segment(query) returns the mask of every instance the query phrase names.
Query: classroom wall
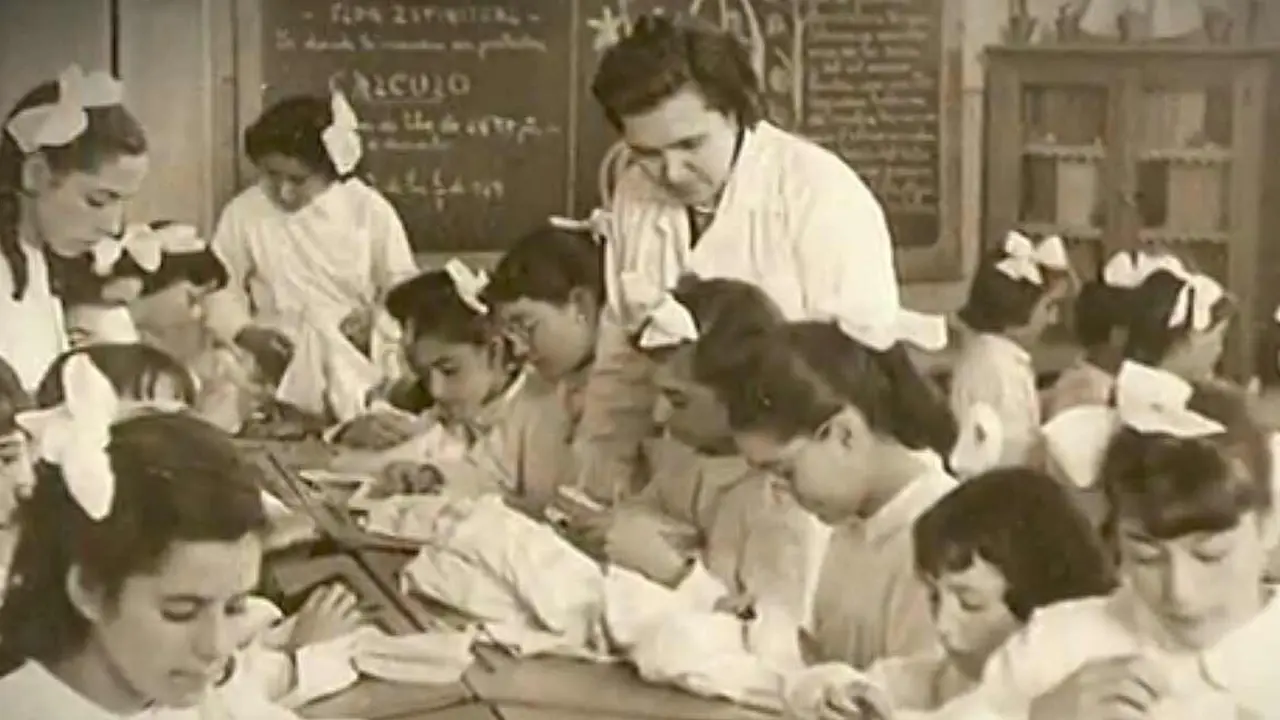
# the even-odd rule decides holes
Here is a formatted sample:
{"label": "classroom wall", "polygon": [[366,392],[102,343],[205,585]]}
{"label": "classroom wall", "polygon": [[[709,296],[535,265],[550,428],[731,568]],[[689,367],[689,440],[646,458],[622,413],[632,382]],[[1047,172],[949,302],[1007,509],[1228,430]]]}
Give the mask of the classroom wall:
{"label": "classroom wall", "polygon": [[[0,106],[7,107],[16,95],[39,78],[53,76],[71,59],[93,68],[110,64],[111,10],[115,6],[118,71],[128,86],[129,103],[147,127],[154,150],[153,171],[133,210],[136,217],[149,219],[163,217],[193,222],[210,232],[219,208],[234,194],[237,159],[235,61],[238,43],[234,33],[236,8],[257,0],[44,0],[6,3],[0,13]],[[985,44],[998,40],[1008,6],[988,0],[958,0],[964,3],[963,45],[965,49],[962,146],[963,158],[962,244],[966,276],[976,257],[981,208],[983,99],[981,53]],[[909,284],[905,291],[907,303],[922,310],[952,310],[960,303],[968,280]]]}

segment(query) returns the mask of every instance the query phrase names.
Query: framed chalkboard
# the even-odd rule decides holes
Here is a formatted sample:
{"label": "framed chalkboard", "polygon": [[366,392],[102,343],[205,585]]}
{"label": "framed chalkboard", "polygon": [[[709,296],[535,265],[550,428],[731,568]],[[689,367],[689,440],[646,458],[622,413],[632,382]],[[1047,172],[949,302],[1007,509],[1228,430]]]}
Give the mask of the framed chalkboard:
{"label": "framed chalkboard", "polygon": [[398,206],[420,252],[493,251],[550,213],[584,214],[600,202],[601,164],[618,140],[589,93],[598,58],[636,16],[653,11],[700,17],[732,30],[746,42],[765,85],[766,112],[772,122],[806,136],[839,154],[864,178],[884,204],[893,231],[901,273],[908,280],[943,279],[960,276],[960,4],[941,0],[376,0],[237,0],[242,51],[237,67],[242,125],[252,121],[265,103],[298,92],[325,93],[334,86],[346,91],[365,124],[368,178]]}

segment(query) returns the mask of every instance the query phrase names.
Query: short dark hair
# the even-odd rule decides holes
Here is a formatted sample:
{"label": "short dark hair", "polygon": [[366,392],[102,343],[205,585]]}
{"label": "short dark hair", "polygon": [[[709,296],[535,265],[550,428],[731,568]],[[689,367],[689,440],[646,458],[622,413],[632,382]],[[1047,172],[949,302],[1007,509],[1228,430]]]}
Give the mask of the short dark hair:
{"label": "short dark hair", "polygon": [[393,287],[386,297],[385,304],[389,314],[408,333],[438,337],[447,341],[475,345],[486,345],[494,336],[492,323],[487,314],[479,312],[461,299],[450,276],[443,269],[422,273]]}
{"label": "short dark hair", "polygon": [[946,573],[966,571],[979,558],[999,571],[1006,583],[1005,604],[1013,615],[1025,623],[1035,610],[1063,600],[1104,595],[1114,589],[1116,582],[1110,556],[1088,519],[1082,514],[1063,486],[1042,472],[1028,468],[1004,468],[983,473],[956,487],[919,517],[912,528],[916,572],[922,576],[934,580]]}
{"label": "short dark hair", "polygon": [[[1151,274],[1130,295],[1127,338],[1124,353],[1125,357],[1147,365],[1158,366],[1164,361],[1175,344],[1187,337],[1191,331],[1190,314],[1187,321],[1175,326],[1170,326],[1169,319],[1186,281],[1173,273],[1162,269]],[[1227,295],[1212,308],[1212,322],[1217,323],[1230,319],[1234,311],[1234,303]]]}
{"label": "short dark hair", "polygon": [[985,255],[979,264],[970,285],[968,297],[957,315],[968,328],[981,333],[999,333],[1028,324],[1035,307],[1065,274],[1044,269],[1044,283],[1037,284],[1024,279],[1011,278],[996,266],[1009,256],[1001,246]]}
{"label": "short dark hair", "polygon": [[938,388],[920,374],[901,343],[879,352],[849,337],[832,322],[790,322],[750,342],[734,341],[743,359],[736,371],[710,380],[709,384],[726,404],[731,427],[736,431],[765,431],[783,440],[813,434],[846,406],[856,407],[874,433],[893,439],[909,449],[931,449],[946,457],[954,446],[958,431],[956,422]]}
{"label": "short dark hair", "polygon": [[253,163],[258,164],[269,155],[278,154],[298,161],[313,172],[330,179],[339,179],[342,175],[334,165],[322,141],[323,132],[334,122],[330,99],[306,95],[288,97],[272,105],[245,131],[244,138],[246,154]]}
{"label": "short dark hair", "polygon": [[516,240],[494,268],[483,295],[486,302],[495,305],[511,304],[523,298],[563,306],[568,303],[573,290],[586,290],[600,306],[605,302],[604,247],[590,233],[559,229],[549,225],[543,225]]}
{"label": "short dark hair", "polygon": [[695,19],[674,20],[661,15],[646,15],[637,19],[630,33],[605,53],[599,64],[592,85],[592,92],[612,125],[620,130],[626,117],[648,112],[686,87],[694,87],[712,109],[734,117],[745,127],[753,127],[762,116],[760,80],[752,66],[747,50],[732,34]]}
{"label": "short dark hair", "polygon": [[80,568],[84,583],[115,599],[128,578],[154,571],[176,542],[232,542],[265,529],[266,519],[260,495],[260,471],[240,455],[231,439],[222,430],[184,413],[146,412],[117,423],[111,429],[108,455],[116,486],[109,516],[94,522],[72,498],[59,466],[39,462],[33,494],[20,509],[20,532],[8,578],[8,587],[0,612],[0,673],[15,668],[24,661],[57,662],[81,650],[88,638],[89,624],[67,596],[67,574],[73,566]]}
{"label": "short dark hair", "polygon": [[1100,281],[1091,281],[1082,286],[1074,304],[1073,310],[1076,339],[1084,347],[1089,348],[1101,346],[1111,342],[1114,331],[1127,327],[1128,304],[1130,300],[1131,291],[1126,288],[1112,287]]}
{"label": "short dark hair", "polygon": [[[86,108],[87,126],[82,133],[65,145],[43,147],[38,150],[55,174],[66,174],[73,171],[93,172],[105,163],[121,157],[142,156],[149,150],[146,135],[141,123],[122,105]],[[0,131],[0,254],[7,263],[13,278],[13,299],[22,299],[29,282],[29,269],[18,239],[19,199],[22,192],[22,170],[26,155],[8,132]],[[5,118],[4,125],[25,110],[58,102],[60,91],[58,82],[47,82],[34,87],[18,101]]]}
{"label": "short dark hair", "polygon": [[182,363],[161,349],[142,343],[101,343],[75,348],[60,355],[50,364],[36,390],[35,401],[40,408],[55,407],[64,401],[63,369],[70,358],[84,354],[109,381],[118,395],[124,399],[145,401],[154,399],[161,381],[170,381],[177,390],[180,401],[189,405],[195,402],[197,391],[192,374]]}
{"label": "short dark hair", "polygon": [[1197,532],[1222,532],[1235,526],[1245,512],[1270,510],[1276,504],[1271,477],[1273,462],[1266,433],[1253,414],[1244,391],[1222,382],[1193,383],[1194,391],[1187,408],[1221,424],[1226,431],[1204,438],[1180,438],[1164,433],[1144,433],[1124,426],[1109,442],[1099,474],[1113,517],[1108,523],[1113,530],[1119,517],[1129,517],[1138,521],[1146,532],[1159,539],[1170,539]]}

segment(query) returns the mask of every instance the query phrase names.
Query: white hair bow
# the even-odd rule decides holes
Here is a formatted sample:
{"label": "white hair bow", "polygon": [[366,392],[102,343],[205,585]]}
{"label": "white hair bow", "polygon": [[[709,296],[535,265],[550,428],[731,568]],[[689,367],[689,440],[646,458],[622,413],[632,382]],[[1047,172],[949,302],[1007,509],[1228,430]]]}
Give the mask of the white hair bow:
{"label": "white hair bow", "polygon": [[1168,319],[1168,326],[1172,328],[1186,326],[1197,331],[1207,331],[1213,325],[1213,309],[1226,295],[1224,288],[1215,280],[1209,276],[1201,273],[1192,273],[1184,271],[1180,276],[1183,284],[1176,298]]}
{"label": "white hair bow", "polygon": [[993,407],[985,403],[976,403],[965,412],[963,417],[959,418],[960,428],[956,443],[949,457],[949,464],[952,470],[958,477],[969,478],[992,469],[999,465],[1003,450],[1004,442],[1003,425],[997,412]]}
{"label": "white hair bow", "polygon": [[827,318],[834,322],[845,335],[878,352],[885,352],[899,342],[904,342],[930,352],[936,352],[945,348],[948,342],[946,321],[944,316],[925,314],[898,307],[889,318],[882,313],[861,313],[854,311],[833,311],[819,312],[816,316]]}
{"label": "white hair bow", "polygon": [[1123,251],[1114,255],[1104,267],[1102,277],[1104,284],[1110,287],[1124,289],[1133,289],[1139,287],[1149,276],[1162,269],[1179,277],[1187,276],[1187,272],[1184,265],[1177,257],[1167,254],[1155,254],[1140,252]]}
{"label": "white hair bow", "polygon": [[470,308],[481,315],[487,315],[490,310],[487,304],[481,299],[481,295],[488,284],[489,278],[486,272],[473,270],[465,263],[456,257],[446,263],[443,269],[449,277],[459,298]]}
{"label": "white hair bow", "polygon": [[1044,426],[1042,430],[1050,456],[1072,482],[1081,488],[1094,485],[1107,446],[1118,427],[1124,426],[1144,434],[1163,434],[1182,439],[1209,437],[1226,431],[1223,425],[1186,407],[1194,389],[1187,381],[1169,372],[1126,360],[1117,375],[1115,408],[1096,406],[1081,406],[1064,411]]}
{"label": "white hair bow", "polygon": [[101,521],[109,515],[115,492],[115,480],[107,451],[110,439],[110,428],[119,413],[120,401],[111,383],[85,353],[77,353],[67,359],[62,370],[64,403],[54,408],[26,412],[18,415],[17,421],[33,438],[38,457],[47,462],[59,466],[70,495],[92,520]]}
{"label": "white hair bow", "polygon": [[549,217],[548,221],[552,227],[562,230],[573,232],[588,232],[593,239],[606,241],[613,236],[613,216],[611,212],[603,208],[594,208],[586,219],[576,219],[555,215]]}
{"label": "white hair bow", "polygon": [[126,228],[122,238],[104,238],[93,246],[93,272],[100,277],[108,276],[115,265],[125,253],[129,254],[142,269],[149,273],[155,272],[161,264],[166,253],[195,253],[208,247],[193,226],[180,224],[169,225],[156,229],[144,224],[134,224]]}
{"label": "white hair bow", "polygon": [[623,272],[620,278],[622,293],[635,317],[642,318],[642,328],[638,341],[640,347],[646,349],[664,348],[697,341],[700,335],[693,314],[668,291],[663,291],[646,276],[635,272]]}
{"label": "white hair bow", "polygon": [[1026,281],[1036,285],[1044,285],[1043,268],[1062,271],[1070,271],[1070,265],[1063,240],[1057,236],[1049,237],[1037,244],[1021,233],[1014,231],[1007,235],[1003,249],[1007,257],[996,264],[996,269],[1013,280]]}
{"label": "white hair bow", "polygon": [[56,102],[29,108],[18,113],[7,124],[6,129],[24,154],[30,154],[46,147],[64,146],[78,138],[88,126],[86,109],[119,105],[123,102],[123,85],[106,71],[96,71],[86,75],[78,65],[71,65],[58,77],[58,98]]}
{"label": "white hair bow", "polygon": [[358,130],[359,122],[354,110],[344,95],[340,92],[334,91],[331,97],[332,122],[320,135],[327,154],[339,175],[345,176],[354,171],[362,156],[362,145]]}

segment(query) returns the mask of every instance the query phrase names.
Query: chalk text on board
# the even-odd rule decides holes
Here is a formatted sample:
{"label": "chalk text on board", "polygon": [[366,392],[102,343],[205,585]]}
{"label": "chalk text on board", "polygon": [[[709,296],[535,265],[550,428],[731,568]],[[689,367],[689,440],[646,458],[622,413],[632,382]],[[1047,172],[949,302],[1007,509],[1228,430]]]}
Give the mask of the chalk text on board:
{"label": "chalk text on board", "polygon": [[395,72],[391,73],[365,72],[358,70],[339,70],[330,75],[329,84],[330,91],[341,91],[358,103],[370,104],[425,103],[436,104],[452,98],[465,97],[472,92],[472,82],[470,76],[463,72],[429,73]]}

